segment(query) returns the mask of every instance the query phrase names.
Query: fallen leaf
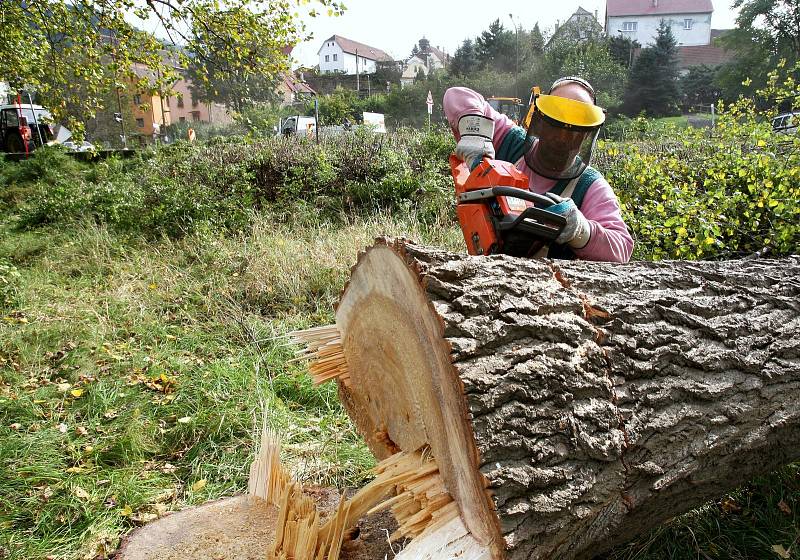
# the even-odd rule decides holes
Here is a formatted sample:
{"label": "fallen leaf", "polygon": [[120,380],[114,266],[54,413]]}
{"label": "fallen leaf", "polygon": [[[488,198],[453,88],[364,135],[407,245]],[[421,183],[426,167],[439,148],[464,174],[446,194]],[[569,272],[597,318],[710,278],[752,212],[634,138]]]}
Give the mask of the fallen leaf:
{"label": "fallen leaf", "polygon": [[785,514],[787,515],[791,515],[792,511],[790,507],[784,500],[780,500],[778,504],[777,504],[779,509]]}
{"label": "fallen leaf", "polygon": [[17,422],[10,424],[10,429],[17,431],[21,429],[21,424]]}
{"label": "fallen leaf", "polygon": [[74,389],[70,391],[70,393],[73,397],[78,398],[82,396],[83,392],[83,390],[81,389]]}
{"label": "fallen leaf", "polygon": [[81,467],[71,467],[66,469],[66,472],[74,474],[79,473],[83,473],[88,471],[88,469]]}
{"label": "fallen leaf", "polygon": [[200,479],[191,485],[191,490],[195,492],[202,490],[207,484],[207,480],[205,479]]}
{"label": "fallen leaf", "polygon": [[161,473],[162,472],[166,474],[174,473],[177,469],[177,467],[169,463],[165,463],[161,469]]}
{"label": "fallen leaf", "polygon": [[83,426],[80,426],[76,427],[76,433],[80,436],[86,436],[88,433],[88,429]]}
{"label": "fallen leaf", "polygon": [[777,544],[779,545],[773,545],[772,548],[775,553],[781,558],[787,560],[791,558],[790,553],[785,549],[783,545]]}
{"label": "fallen leaf", "polygon": [[73,490],[74,495],[80,499],[85,500],[89,499],[90,495],[86,490],[79,486],[75,486]]}
{"label": "fallen leaf", "polygon": [[177,422],[183,424],[187,424],[191,422],[192,421],[192,417],[190,416],[187,416],[177,419]]}
{"label": "fallen leaf", "polygon": [[68,427],[66,424],[62,423],[60,424],[59,424],[57,428],[58,428],[59,432],[64,433],[66,433],[68,429]]}
{"label": "fallen leaf", "polygon": [[48,485],[44,490],[42,494],[42,497],[44,501],[48,501],[52,496],[54,492],[52,488]]}
{"label": "fallen leaf", "polygon": [[120,512],[121,516],[127,517],[131,515],[132,514],[132,510],[130,506],[129,505],[125,505]]}
{"label": "fallen leaf", "polygon": [[158,518],[158,515],[154,513],[137,513],[130,516],[131,520],[138,523],[147,523]]}
{"label": "fallen leaf", "polygon": [[157,503],[152,506],[155,511],[156,514],[160,517],[164,515],[168,509],[166,505],[162,503]]}
{"label": "fallen leaf", "polygon": [[71,385],[72,384],[66,383],[61,383],[57,385],[57,389],[61,392],[66,392],[70,389]]}
{"label": "fallen leaf", "polygon": [[731,513],[736,513],[741,511],[741,507],[733,499],[728,497],[722,500],[721,505],[722,510],[726,513],[730,514]]}

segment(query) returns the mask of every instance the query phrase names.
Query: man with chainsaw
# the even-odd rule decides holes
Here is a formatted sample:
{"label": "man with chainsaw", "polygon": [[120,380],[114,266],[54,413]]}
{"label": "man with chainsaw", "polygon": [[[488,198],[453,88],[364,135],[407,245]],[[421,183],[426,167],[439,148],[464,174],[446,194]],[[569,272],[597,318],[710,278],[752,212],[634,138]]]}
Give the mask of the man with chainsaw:
{"label": "man with chainsaw", "polygon": [[495,111],[481,95],[467,88],[455,87],[448,89],[444,96],[444,111],[458,142],[454,154],[472,170],[484,157],[511,162],[529,178],[528,189],[534,193],[545,194],[555,202],[547,210],[562,215],[567,223],[549,250],[548,257],[628,263],[633,249],[633,240],[622,218],[618,201],[608,182],[589,163],[599,131],[605,119],[604,111],[595,105],[595,91],[588,82],[578,77],[565,77],[556,81],[545,96],[534,87],[529,113],[525,120],[527,131],[504,115]]}

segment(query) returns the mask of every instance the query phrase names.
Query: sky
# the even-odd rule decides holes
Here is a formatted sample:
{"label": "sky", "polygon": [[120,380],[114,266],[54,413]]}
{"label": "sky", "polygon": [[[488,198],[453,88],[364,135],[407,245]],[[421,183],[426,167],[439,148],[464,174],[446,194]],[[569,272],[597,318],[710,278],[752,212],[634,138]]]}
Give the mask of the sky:
{"label": "sky", "polygon": [[[564,22],[579,6],[593,13],[597,10],[601,23],[605,15],[605,0],[522,0],[463,0],[459,1],[415,0],[388,1],[382,0],[343,0],[347,9],[343,16],[333,17],[322,15],[315,18],[303,17],[309,31],[315,35],[313,39],[297,46],[293,52],[295,64],[312,67],[318,63],[317,52],[325,39],[335,34],[382,49],[396,59],[408,58],[414,44],[423,37],[452,55],[464,39],[477,37],[493,21],[498,18],[506,28],[513,29],[515,25],[529,30],[537,21],[543,32],[554,28],[556,21]],[[734,28],[736,13],[730,7],[732,0],[713,0],[712,29]]]}

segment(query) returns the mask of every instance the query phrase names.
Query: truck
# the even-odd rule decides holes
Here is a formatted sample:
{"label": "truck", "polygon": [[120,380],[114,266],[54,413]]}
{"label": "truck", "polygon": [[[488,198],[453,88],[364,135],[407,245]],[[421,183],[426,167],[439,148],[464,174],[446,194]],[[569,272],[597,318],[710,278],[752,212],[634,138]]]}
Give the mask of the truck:
{"label": "truck", "polygon": [[50,143],[55,137],[56,130],[53,124],[53,120],[48,110],[39,105],[26,104],[21,106],[8,104],[10,105],[0,105],[0,150],[11,153],[20,153],[29,152],[40,146]]}
{"label": "truck", "polygon": [[[321,136],[342,134],[360,129],[367,129],[377,133],[386,133],[384,115],[380,113],[363,112],[362,117],[362,124],[354,125],[347,120],[342,124],[338,125],[326,126],[320,127],[319,133]],[[317,124],[315,118],[310,116],[294,115],[280,120],[278,128],[278,133],[280,136],[287,137],[311,138],[315,137]]]}

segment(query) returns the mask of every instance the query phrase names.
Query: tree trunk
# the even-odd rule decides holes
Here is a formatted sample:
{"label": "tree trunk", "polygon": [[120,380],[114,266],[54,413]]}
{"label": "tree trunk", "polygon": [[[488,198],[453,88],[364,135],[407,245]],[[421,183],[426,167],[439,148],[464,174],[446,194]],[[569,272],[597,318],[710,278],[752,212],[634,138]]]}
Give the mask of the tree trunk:
{"label": "tree trunk", "polygon": [[[337,308],[336,323],[349,377],[339,380],[341,399],[377,458],[429,448],[448,491],[457,504],[463,526],[473,547],[477,542],[488,559],[588,558],[800,455],[800,281],[800,259],[616,264],[465,256],[426,248],[402,241],[380,240],[359,258]],[[424,535],[440,551],[453,537]]]}

